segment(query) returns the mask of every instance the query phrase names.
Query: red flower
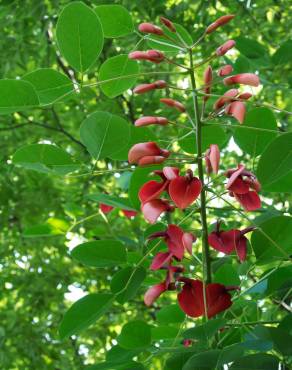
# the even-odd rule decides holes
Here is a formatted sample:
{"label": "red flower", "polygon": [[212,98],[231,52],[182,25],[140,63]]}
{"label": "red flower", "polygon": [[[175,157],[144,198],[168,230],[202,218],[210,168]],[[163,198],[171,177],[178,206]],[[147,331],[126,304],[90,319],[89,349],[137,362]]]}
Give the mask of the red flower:
{"label": "red flower", "polygon": [[168,119],[164,117],[144,116],[146,117],[142,117],[135,121],[135,126],[137,127],[146,126],[154,124],[159,125],[164,125],[168,124]]}
{"label": "red flower", "polygon": [[218,173],[220,160],[220,153],[219,148],[217,144],[211,144],[209,149],[207,151],[205,156],[206,168],[208,174],[211,174],[209,173],[214,172],[216,174]]}
{"label": "red flower", "polygon": [[212,33],[214,31],[219,27],[224,25],[234,18],[234,15],[224,15],[226,16],[222,16],[219,18],[214,22],[207,27],[206,32],[208,34]]}
{"label": "red flower", "polygon": [[164,59],[164,55],[162,52],[155,50],[149,50],[147,51],[135,51],[130,53],[128,57],[131,59],[138,60],[145,60],[156,63],[161,63]]}
{"label": "red flower", "polygon": [[165,104],[170,107],[172,107],[176,109],[181,112],[185,112],[186,110],[183,104],[175,100],[167,98],[163,98],[159,101]]}
{"label": "red flower", "polygon": [[232,101],[233,99],[231,98],[235,98],[238,94],[240,92],[236,89],[231,89],[226,92],[225,92],[223,96],[218,99],[214,104],[214,109],[218,110],[219,109],[223,107],[226,103]]}
{"label": "red flower", "polygon": [[175,33],[176,31],[174,24],[168,19],[164,17],[160,17],[160,22],[167,27],[170,31]]}
{"label": "red flower", "polygon": [[226,77],[223,81],[225,85],[240,84],[242,84],[256,87],[259,86],[260,82],[259,78],[257,75],[250,73],[241,73],[243,74],[239,74],[232,76]]}
{"label": "red flower", "polygon": [[217,75],[220,77],[228,75],[233,71],[233,69],[232,65],[226,65],[224,66],[223,66],[218,70]]}
{"label": "red flower", "polygon": [[154,199],[142,204],[141,209],[142,212],[145,218],[149,223],[154,224],[162,213],[167,212],[172,212],[174,209],[174,207],[169,205],[168,201],[166,200]]}
{"label": "red flower", "polygon": [[179,175],[179,169],[175,167],[164,167],[162,171],[158,170],[153,172],[162,178],[162,182],[154,181],[156,180],[151,180],[144,184],[140,189],[138,195],[141,202],[144,203],[150,200],[159,198],[163,191],[167,190],[169,185],[170,181],[171,180]]}
{"label": "red flower", "polygon": [[[203,78],[205,87],[204,89],[204,93],[206,94],[210,94],[211,90],[212,78],[212,69],[210,65],[205,69]],[[203,98],[206,102],[209,98],[209,96],[204,96]]]}
{"label": "red flower", "polygon": [[148,33],[158,35],[163,35],[164,33],[162,29],[161,28],[150,23],[141,23],[138,28],[140,32],[144,33]]}
{"label": "red flower", "polygon": [[257,209],[261,207],[261,202],[259,197],[257,193],[260,191],[260,184],[257,180],[255,175],[250,172],[246,170],[244,165],[239,164],[237,169],[232,169],[227,171],[225,175],[229,179],[226,187],[229,191],[231,196],[234,196],[244,208],[244,209],[248,211],[252,211]]}
{"label": "red flower", "polygon": [[152,164],[162,163],[170,156],[170,151],[159,148],[155,142],[146,142],[144,143],[139,143],[134,145],[129,151],[128,156],[128,160],[130,164],[136,163],[140,166]]}
{"label": "red flower", "polygon": [[242,262],[246,259],[247,249],[247,243],[248,239],[244,235],[249,232],[255,229],[254,227],[250,227],[243,230],[232,229],[227,231],[220,231],[220,222],[217,222],[217,226],[215,231],[211,232],[208,237],[208,242],[210,246],[217,250],[226,254],[229,254],[234,251],[236,252],[240,261]]}
{"label": "red flower", "polygon": [[[169,254],[174,257],[178,260],[182,260],[186,249],[192,255],[192,245],[196,238],[193,234],[189,233],[185,233],[181,228],[173,224],[170,224],[165,232],[157,232],[149,236],[150,240],[157,238],[162,237],[166,243],[168,247]],[[161,261],[162,255],[156,259]],[[157,266],[157,264],[154,265]]]}
{"label": "red flower", "polygon": [[137,94],[142,94],[152,90],[158,89],[162,89],[168,86],[166,82],[162,80],[159,80],[152,83],[147,84],[143,84],[136,86],[133,90],[134,93]]}
{"label": "red flower", "polygon": [[[181,308],[188,316],[195,317],[205,316],[203,285],[202,281],[185,278],[180,278],[177,280],[184,282],[183,290],[178,294],[178,302]],[[228,291],[238,289],[237,287],[225,287],[224,285],[216,283],[206,285],[206,302],[207,306],[206,308],[208,319],[223,311],[229,308],[232,304],[231,297]]]}
{"label": "red flower", "polygon": [[104,204],[100,203],[99,206],[100,210],[105,214],[109,213],[110,212],[114,209],[114,207]]}
{"label": "red flower", "polygon": [[122,210],[123,214],[128,218],[130,219],[136,216],[138,212],[136,211],[126,210]]}
{"label": "red flower", "polygon": [[171,260],[164,268],[168,270],[167,271],[167,272],[165,280],[161,283],[153,286],[148,289],[144,296],[144,302],[147,306],[151,306],[156,299],[164,292],[168,290],[175,290],[175,286],[172,282],[174,275],[178,275],[185,270],[182,266],[171,266]]}
{"label": "red flower", "polygon": [[169,194],[172,200],[178,208],[183,209],[187,207],[193,203],[198,197],[201,191],[202,187],[201,181],[197,177],[193,177],[193,172],[190,170],[188,170],[186,176],[178,176],[171,180],[168,189]]}
{"label": "red flower", "polygon": [[217,56],[222,56],[226,54],[229,50],[235,46],[235,41],[233,40],[229,40],[227,41],[222,45],[218,48],[217,48],[216,52]]}

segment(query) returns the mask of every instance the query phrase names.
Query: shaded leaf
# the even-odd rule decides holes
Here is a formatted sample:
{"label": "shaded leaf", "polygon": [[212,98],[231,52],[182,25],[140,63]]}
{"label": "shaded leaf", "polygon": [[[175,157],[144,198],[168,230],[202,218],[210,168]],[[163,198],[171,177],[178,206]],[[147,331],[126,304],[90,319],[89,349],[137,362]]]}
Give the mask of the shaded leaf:
{"label": "shaded leaf", "polygon": [[127,349],[135,349],[144,348],[148,347],[151,343],[151,328],[148,324],[143,321],[139,320],[129,322],[124,325],[120,334],[117,339],[120,346]]}

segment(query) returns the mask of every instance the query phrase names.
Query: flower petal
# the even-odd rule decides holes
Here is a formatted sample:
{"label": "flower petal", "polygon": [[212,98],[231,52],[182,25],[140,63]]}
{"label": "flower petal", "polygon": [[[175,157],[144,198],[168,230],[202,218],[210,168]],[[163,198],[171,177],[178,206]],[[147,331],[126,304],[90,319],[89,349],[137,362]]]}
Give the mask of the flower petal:
{"label": "flower petal", "polygon": [[164,282],[153,286],[148,289],[144,296],[144,301],[145,305],[150,306],[151,306],[156,299],[164,292],[166,291],[166,287]]}
{"label": "flower petal", "polygon": [[245,236],[241,236],[239,239],[237,244],[236,245],[236,250],[238,257],[241,263],[242,262],[246,260],[247,250],[247,241],[248,241],[246,237]]}
{"label": "flower petal", "polygon": [[193,317],[197,317],[202,316],[204,312],[203,289],[203,283],[198,280],[193,280],[189,279],[191,283],[186,283],[183,287],[182,291],[178,295],[178,302],[182,310],[189,316]]}
{"label": "flower petal", "polygon": [[183,258],[184,252],[184,248],[182,240],[183,234],[183,230],[177,226],[173,224],[170,224],[166,232],[167,233],[167,237],[166,241],[169,249],[169,252],[173,254],[176,258],[180,260]]}
{"label": "flower petal", "polygon": [[172,257],[171,253],[167,252],[161,252],[157,253],[155,257],[154,257],[150,267],[151,270],[157,270],[164,266],[169,262]]}
{"label": "flower petal", "polygon": [[236,198],[246,211],[253,211],[257,209],[261,208],[261,201],[258,195],[255,191],[249,191],[248,193],[244,194],[238,194],[234,193],[235,198]]}
{"label": "flower petal", "polygon": [[192,233],[186,232],[183,235],[182,240],[184,248],[187,250],[190,255],[192,255],[192,245],[196,239],[196,238]]}
{"label": "flower petal", "polygon": [[179,176],[174,179],[170,181],[169,188],[169,194],[171,198],[178,208],[184,209],[193,203],[198,197],[201,191],[202,187],[201,183],[199,179],[195,177],[190,180],[183,176]]}
{"label": "flower petal", "polygon": [[238,176],[228,188],[228,190],[229,190],[237,194],[244,194],[248,192],[249,190],[249,183],[241,178],[239,177]]}
{"label": "flower petal", "polygon": [[225,112],[227,115],[231,115],[233,117],[241,124],[243,123],[245,115],[246,110],[245,105],[243,102],[239,101],[235,101],[225,107]]}
{"label": "flower petal", "polygon": [[211,284],[208,284],[206,288],[207,308],[208,319],[223,311],[229,308],[232,304],[231,297],[229,293],[227,291],[224,285],[215,283]]}
{"label": "flower petal", "polygon": [[141,209],[143,214],[145,218],[149,223],[154,224],[162,213],[171,210],[171,208],[167,202],[159,199],[154,199],[152,200],[147,202],[142,205]]}
{"label": "flower petal", "polygon": [[153,180],[151,180],[144,184],[140,189],[138,195],[141,202],[144,203],[150,201],[150,200],[158,198],[160,195],[166,188],[168,184],[168,181],[160,182]]}

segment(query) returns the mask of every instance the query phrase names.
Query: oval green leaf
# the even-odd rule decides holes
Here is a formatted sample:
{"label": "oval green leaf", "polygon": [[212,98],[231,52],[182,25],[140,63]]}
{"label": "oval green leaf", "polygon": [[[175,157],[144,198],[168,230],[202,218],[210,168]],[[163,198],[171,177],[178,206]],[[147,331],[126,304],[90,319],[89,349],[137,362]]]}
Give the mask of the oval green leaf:
{"label": "oval green leaf", "polygon": [[230,370],[278,370],[279,368],[279,359],[271,355],[267,354],[256,353],[239,358],[234,361],[230,368]]}
{"label": "oval green leaf", "polygon": [[135,320],[128,323],[124,325],[120,334],[117,339],[120,346],[126,349],[135,349],[144,348],[148,347],[151,343],[151,328],[148,324],[143,321],[139,320]]}
{"label": "oval green leaf", "polygon": [[44,173],[56,173],[62,175],[74,171],[79,168],[79,165],[75,163],[69,154],[60,148],[54,145],[48,144],[32,144],[23,147],[17,150],[13,156],[13,163],[22,167]]}
{"label": "oval green leaf", "polygon": [[137,61],[129,59],[127,55],[120,55],[107,59],[101,66],[99,71],[99,75],[100,87],[104,94],[110,98],[113,98],[121,94],[125,91],[131,88],[135,83],[138,77],[139,71],[139,66]]}
{"label": "oval green leaf", "polygon": [[56,28],[56,34],[58,46],[62,55],[73,68],[82,73],[91,67],[98,57],[103,47],[103,30],[99,19],[94,11],[83,3],[84,2],[73,2],[64,7],[59,17]]}
{"label": "oval green leaf", "polygon": [[32,72],[25,75],[22,79],[31,83],[35,89],[38,95],[41,106],[42,105],[50,104],[69,96],[70,94],[74,92],[74,87],[72,81],[65,75],[53,69],[47,68],[43,68]]}
{"label": "oval green leaf", "polygon": [[287,133],[278,137],[270,143],[261,156],[257,168],[257,176],[264,190],[270,192],[292,192],[292,133]]}
{"label": "oval green leaf", "polygon": [[99,18],[102,25],[103,30],[105,38],[115,38],[125,36],[133,32],[134,28],[132,19],[130,14],[127,9],[120,5],[99,5],[94,9]]}
{"label": "oval green leaf", "polygon": [[8,79],[0,80],[0,114],[7,114],[28,109],[39,105],[39,99],[35,90],[32,84],[26,81]]}
{"label": "oval green leaf", "polygon": [[289,258],[289,256],[292,252],[292,236],[291,232],[292,228],[292,217],[284,216],[279,216],[277,217],[271,218],[259,225],[260,230],[255,230],[252,234],[251,241],[254,252],[257,258],[257,263],[265,263],[274,261],[278,259]]}
{"label": "oval green leaf", "polygon": [[120,303],[124,303],[128,301],[134,297],[137,293],[141,285],[146,277],[146,270],[141,266],[137,268],[127,267],[119,271],[114,275],[110,286],[113,293],[117,294],[117,301]]}
{"label": "oval green leaf", "polygon": [[78,333],[83,330],[89,326],[99,318],[110,306],[113,300],[114,295],[105,293],[101,293],[99,294],[90,294],[82,298],[73,304],[65,314],[59,328],[59,332],[61,339],[65,338]]}
{"label": "oval green leaf", "polygon": [[86,147],[91,156],[96,159],[103,159],[120,150],[127,145],[130,139],[130,126],[127,121],[120,117],[107,112],[98,111],[93,113],[86,118],[81,125],[80,132],[81,141]]}
{"label": "oval green leaf", "polygon": [[119,265],[126,262],[126,252],[125,248],[121,242],[114,240],[97,240],[99,241],[94,241],[83,243],[79,245],[72,250],[71,255],[76,259],[85,265],[99,268],[104,267],[110,267]]}
{"label": "oval green leaf", "polygon": [[[253,156],[257,156],[262,153],[269,143],[278,135],[277,130],[277,123],[273,112],[266,108],[255,108],[247,113],[243,125],[235,129],[234,136],[235,141],[243,151]],[[271,130],[270,132],[265,130]]]}

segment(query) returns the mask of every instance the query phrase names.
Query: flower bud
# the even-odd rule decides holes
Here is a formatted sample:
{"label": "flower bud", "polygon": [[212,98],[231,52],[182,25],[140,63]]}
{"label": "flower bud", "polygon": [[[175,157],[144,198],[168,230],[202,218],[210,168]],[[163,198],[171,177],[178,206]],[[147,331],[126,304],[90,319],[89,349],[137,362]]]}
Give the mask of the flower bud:
{"label": "flower bud", "polygon": [[160,17],[160,22],[166,26],[171,32],[176,32],[176,30],[174,24],[168,19],[164,17]]}
{"label": "flower bud", "polygon": [[208,34],[209,34],[216,30],[217,28],[226,24],[235,17],[233,16],[235,15],[226,15],[219,18],[214,22],[207,27],[206,32]]}
{"label": "flower bud", "polygon": [[233,72],[233,67],[230,65],[226,65],[222,67],[218,70],[217,74],[220,78],[221,77],[228,75]]}
{"label": "flower bud", "polygon": [[226,106],[225,111],[226,114],[229,115],[233,116],[241,124],[243,123],[245,115],[246,110],[245,105],[243,102],[239,101],[235,101],[230,104]]}
{"label": "flower bud", "polygon": [[167,87],[167,83],[166,82],[162,80],[158,80],[153,83],[146,84],[142,84],[135,87],[133,91],[136,94],[142,94],[152,90],[159,89],[161,89]]}
{"label": "flower bud", "polygon": [[256,74],[250,73],[241,73],[243,74],[239,74],[228,77],[226,77],[223,81],[225,85],[240,84],[252,86],[256,87],[259,86],[260,82],[259,78]]}
{"label": "flower bud", "polygon": [[[213,80],[212,73],[212,69],[210,65],[205,69],[204,74],[204,84],[206,87],[204,89],[204,93],[206,94],[210,94],[211,90],[212,78]],[[209,96],[204,96],[204,101],[207,101],[209,98]]]}
{"label": "flower bud", "polygon": [[158,35],[163,35],[164,33],[162,29],[161,28],[150,23],[141,23],[138,28],[140,32],[144,33],[148,33]]}
{"label": "flower bud", "polygon": [[170,107],[172,107],[176,109],[181,112],[185,112],[186,110],[183,104],[175,100],[167,98],[163,98],[159,101],[165,104]]}
{"label": "flower bud", "polygon": [[235,98],[238,94],[239,93],[237,89],[230,89],[220,98],[214,103],[214,109],[218,110],[219,109],[223,107],[226,103],[232,101],[233,99],[231,98]]}
{"label": "flower bud", "polygon": [[227,41],[222,45],[218,48],[217,47],[216,53],[218,56],[222,56],[226,54],[229,50],[235,46],[235,41],[233,40],[229,40]]}
{"label": "flower bud", "polygon": [[168,124],[168,119],[164,117],[144,116],[146,117],[142,117],[135,121],[135,126],[137,127],[146,126],[154,124],[159,125],[164,125]]}

